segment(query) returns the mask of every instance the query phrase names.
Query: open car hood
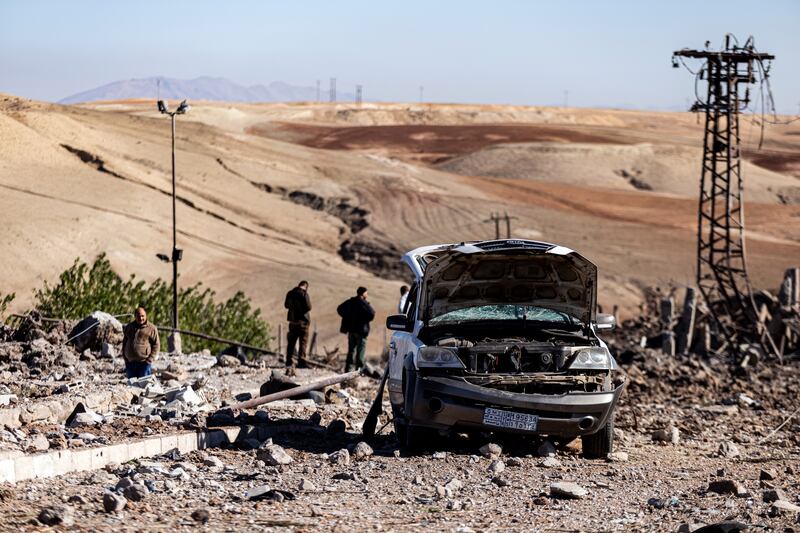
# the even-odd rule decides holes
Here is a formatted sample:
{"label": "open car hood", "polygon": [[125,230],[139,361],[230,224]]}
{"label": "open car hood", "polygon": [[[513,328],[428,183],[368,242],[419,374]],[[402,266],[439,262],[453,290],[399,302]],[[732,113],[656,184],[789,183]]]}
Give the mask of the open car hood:
{"label": "open car hood", "polygon": [[535,306],[568,314],[587,325],[595,319],[597,283],[597,269],[594,264],[570,249],[552,244],[525,240],[508,240],[478,242],[437,249],[436,257],[424,266],[424,278],[420,306],[423,311],[424,322],[452,311],[482,305],[510,304]]}

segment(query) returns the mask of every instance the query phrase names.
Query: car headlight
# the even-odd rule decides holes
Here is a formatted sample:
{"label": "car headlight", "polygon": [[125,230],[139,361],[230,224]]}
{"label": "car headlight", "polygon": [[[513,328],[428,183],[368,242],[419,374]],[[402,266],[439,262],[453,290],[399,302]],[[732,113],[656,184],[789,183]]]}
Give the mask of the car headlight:
{"label": "car headlight", "polygon": [[601,347],[592,347],[588,348],[583,348],[579,349],[573,361],[569,366],[569,370],[612,370],[617,368],[616,362],[611,355],[607,348]]}
{"label": "car headlight", "polygon": [[449,368],[465,368],[464,364],[454,351],[445,348],[437,347],[423,347],[416,353],[415,362],[417,368],[426,367]]}

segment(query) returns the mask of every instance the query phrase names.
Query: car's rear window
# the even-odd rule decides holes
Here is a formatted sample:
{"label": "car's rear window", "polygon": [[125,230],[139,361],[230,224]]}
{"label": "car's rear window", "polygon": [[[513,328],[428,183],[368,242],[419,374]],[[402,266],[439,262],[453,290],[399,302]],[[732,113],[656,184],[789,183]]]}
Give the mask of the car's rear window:
{"label": "car's rear window", "polygon": [[503,304],[505,305],[484,305],[462,308],[445,313],[429,320],[430,325],[461,322],[492,320],[505,320],[514,321],[523,319],[533,321],[575,324],[575,319],[564,313],[536,306]]}

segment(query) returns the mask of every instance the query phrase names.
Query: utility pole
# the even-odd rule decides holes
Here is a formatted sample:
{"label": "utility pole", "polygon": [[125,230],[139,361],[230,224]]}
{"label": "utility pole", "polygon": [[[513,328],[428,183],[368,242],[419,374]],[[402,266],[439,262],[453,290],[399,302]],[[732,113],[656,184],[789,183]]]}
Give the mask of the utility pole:
{"label": "utility pole", "polygon": [[355,102],[357,106],[361,106],[362,102],[362,85],[356,85],[356,89]]}
{"label": "utility pole", "polygon": [[482,221],[485,223],[494,222],[495,226],[495,239],[498,240],[500,239],[500,222],[502,218],[499,214],[493,212],[489,219]]}
{"label": "utility pole", "polygon": [[738,364],[742,359],[740,344],[750,338],[756,338],[768,353],[777,354],[777,349],[769,333],[763,325],[759,325],[757,308],[753,297],[745,260],[743,185],[740,158],[739,112],[749,104],[749,87],[740,95],[740,86],[756,83],[759,70],[765,79],[770,68],[763,63],[774,59],[774,55],[756,52],[751,36],[743,47],[731,43],[731,36],[727,33],[723,51],[681,49],[673,53],[673,66],[677,68],[682,58],[701,59],[704,63],[696,75],[707,82],[707,98],[692,104],[691,111],[705,112],[704,145],[698,214],[697,285],[717,325],[730,345],[729,350]]}
{"label": "utility pole", "polygon": [[506,227],[506,238],[510,239],[511,237],[511,220],[513,219],[517,219],[518,217],[513,216],[509,216],[507,212],[505,212],[503,217],[505,221]]}
{"label": "utility pole", "polygon": [[332,104],[336,102],[336,78],[330,78],[329,95],[329,100]]}

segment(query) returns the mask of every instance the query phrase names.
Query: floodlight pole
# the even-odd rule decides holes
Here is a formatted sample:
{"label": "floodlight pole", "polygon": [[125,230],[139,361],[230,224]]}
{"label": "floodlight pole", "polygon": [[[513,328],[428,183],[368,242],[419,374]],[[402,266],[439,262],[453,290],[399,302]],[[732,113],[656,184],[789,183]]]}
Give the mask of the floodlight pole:
{"label": "floodlight pole", "polygon": [[173,267],[173,302],[172,325],[175,330],[179,329],[178,306],[178,267],[179,253],[177,247],[176,212],[176,172],[175,149],[176,122],[175,113],[171,113],[171,121],[172,139],[171,150],[172,172],[172,211],[173,233],[172,265]]}

